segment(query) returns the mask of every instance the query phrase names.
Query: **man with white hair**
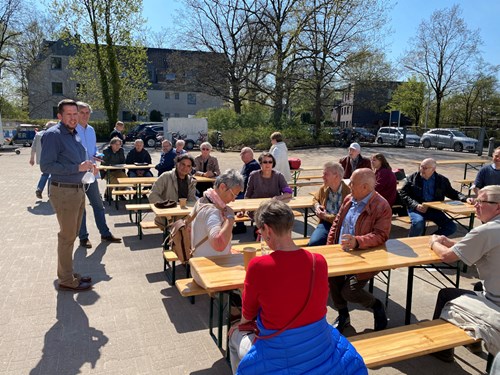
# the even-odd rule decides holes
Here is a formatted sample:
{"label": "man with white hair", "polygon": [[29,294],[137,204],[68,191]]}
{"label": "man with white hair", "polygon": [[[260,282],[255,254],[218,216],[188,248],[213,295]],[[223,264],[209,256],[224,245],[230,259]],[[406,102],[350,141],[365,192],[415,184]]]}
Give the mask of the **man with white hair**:
{"label": "man with white hair", "polygon": [[[500,238],[498,234],[500,230],[500,185],[490,185],[481,189],[475,202],[476,215],[483,224],[470,231],[464,238],[459,241],[452,240],[444,236],[433,235],[430,240],[430,246],[443,262],[452,263],[460,260],[469,266],[476,265],[479,276],[483,281],[483,297],[497,306],[500,312],[500,270]],[[445,288],[440,290],[436,303],[433,319],[438,319],[446,303],[466,294],[477,295],[474,291],[454,288]],[[438,358],[447,362],[454,362],[453,349],[449,349],[434,354]]]}
{"label": "man with white hair", "polygon": [[353,172],[357,169],[363,168],[367,168],[371,169],[371,162],[369,158],[366,158],[361,155],[361,146],[357,143],[352,143],[348,149],[348,155],[340,159],[339,162],[344,169],[344,174],[343,178],[346,179],[350,178]]}
{"label": "man with white hair", "polygon": [[185,141],[181,139],[180,139],[176,141],[175,146],[175,151],[177,156],[183,155],[184,154],[188,152],[184,149],[185,143]]}
{"label": "man with white hair", "polygon": [[[144,147],[144,141],[139,138],[134,141],[134,147],[127,155],[126,160],[126,164],[136,164],[134,163],[143,164],[151,164],[152,160],[150,155],[148,151]],[[153,177],[153,176],[149,168],[143,169],[131,169],[127,172],[129,177]]]}
{"label": "man with white hair", "polygon": [[400,195],[407,208],[411,221],[411,225],[409,233],[409,237],[420,236],[424,234],[426,219],[433,222],[439,227],[434,234],[449,236],[456,232],[457,228],[455,223],[441,211],[424,206],[423,202],[442,201],[447,197],[453,200],[472,203],[472,199],[468,199],[465,195],[452,188],[451,184],[448,178],[436,172],[436,161],[430,157],[422,161],[420,167],[419,172],[416,172],[407,177],[407,181],[400,191]]}
{"label": "man with white hair", "polygon": [[162,153],[160,157],[160,161],[155,167],[158,171],[158,176],[167,171],[171,170],[175,167],[175,163],[176,153],[172,146],[172,143],[168,140],[162,140]]}

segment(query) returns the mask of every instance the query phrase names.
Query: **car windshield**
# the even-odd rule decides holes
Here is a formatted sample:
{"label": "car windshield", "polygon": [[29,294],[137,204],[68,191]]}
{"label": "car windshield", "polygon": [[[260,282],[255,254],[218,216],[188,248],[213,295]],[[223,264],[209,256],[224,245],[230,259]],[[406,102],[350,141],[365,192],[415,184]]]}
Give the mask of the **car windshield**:
{"label": "car windshield", "polygon": [[451,131],[452,134],[456,137],[467,137],[463,132],[459,131]]}

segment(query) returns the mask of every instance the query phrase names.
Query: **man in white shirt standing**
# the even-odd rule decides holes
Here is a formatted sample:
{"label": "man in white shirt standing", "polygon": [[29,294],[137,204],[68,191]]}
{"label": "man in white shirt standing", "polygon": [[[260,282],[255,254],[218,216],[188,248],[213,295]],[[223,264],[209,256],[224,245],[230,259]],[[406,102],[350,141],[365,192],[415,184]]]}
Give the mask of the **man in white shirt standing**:
{"label": "man in white shirt standing", "polygon": [[[86,194],[93,209],[95,221],[98,229],[101,235],[101,240],[114,243],[121,243],[121,238],[114,237],[111,233],[106,223],[104,205],[99,190],[98,181],[99,175],[97,175],[94,182],[85,185]],[[81,139],[82,144],[86,150],[87,156],[87,160],[95,160],[97,151],[95,130],[88,123],[92,110],[89,104],[82,102],[77,102],[78,108],[78,124],[76,130]],[[82,221],[79,233],[80,246],[91,249],[92,245],[89,239],[89,235],[86,224],[86,211],[84,209]]]}

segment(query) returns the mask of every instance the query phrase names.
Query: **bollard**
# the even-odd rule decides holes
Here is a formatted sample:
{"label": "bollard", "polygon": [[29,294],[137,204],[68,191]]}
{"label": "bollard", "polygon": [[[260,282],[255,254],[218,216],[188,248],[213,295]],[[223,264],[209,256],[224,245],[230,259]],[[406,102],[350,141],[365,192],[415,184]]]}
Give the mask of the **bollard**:
{"label": "bollard", "polygon": [[494,148],[495,148],[495,139],[496,138],[492,137],[489,139],[488,156],[491,157],[492,157]]}

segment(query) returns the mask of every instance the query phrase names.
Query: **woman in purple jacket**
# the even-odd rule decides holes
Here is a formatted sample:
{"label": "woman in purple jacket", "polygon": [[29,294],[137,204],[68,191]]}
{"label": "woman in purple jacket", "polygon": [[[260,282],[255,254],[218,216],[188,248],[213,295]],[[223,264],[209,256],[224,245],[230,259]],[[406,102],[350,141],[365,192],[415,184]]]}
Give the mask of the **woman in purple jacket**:
{"label": "woman in purple jacket", "polygon": [[397,195],[397,179],[384,155],[381,153],[377,153],[372,156],[371,159],[372,168],[375,173],[376,177],[376,183],[375,190],[386,199],[390,206],[392,206],[395,204]]}

